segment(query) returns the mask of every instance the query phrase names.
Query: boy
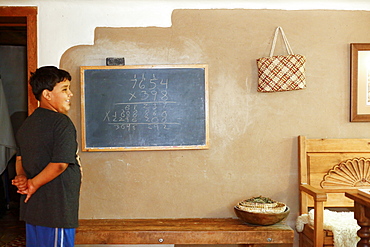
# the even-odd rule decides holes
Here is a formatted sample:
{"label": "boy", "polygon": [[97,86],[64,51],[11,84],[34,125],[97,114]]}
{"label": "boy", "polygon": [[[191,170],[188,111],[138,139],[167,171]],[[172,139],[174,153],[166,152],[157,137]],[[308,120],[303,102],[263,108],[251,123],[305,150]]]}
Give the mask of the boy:
{"label": "boy", "polygon": [[74,246],[75,229],[78,225],[78,214],[81,174],[77,154],[76,130],[70,118],[66,115],[70,107],[70,99],[73,95],[70,89],[71,75],[67,72],[52,66],[46,66],[38,69],[31,74],[30,83],[33,93],[41,105],[27,118],[17,133],[17,141],[19,149],[16,159],[16,167],[17,175],[12,182],[18,189],[18,193],[22,194],[20,209],[20,219],[26,221],[26,241],[27,247],[49,247],[53,246],[64,247]]}

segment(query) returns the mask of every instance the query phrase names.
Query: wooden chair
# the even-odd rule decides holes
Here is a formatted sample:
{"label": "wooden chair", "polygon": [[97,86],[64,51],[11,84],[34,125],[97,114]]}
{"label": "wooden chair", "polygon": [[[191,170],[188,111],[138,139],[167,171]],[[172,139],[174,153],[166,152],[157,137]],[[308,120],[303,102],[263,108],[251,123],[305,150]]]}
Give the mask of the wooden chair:
{"label": "wooden chair", "polygon": [[333,246],[333,233],[323,229],[324,208],[344,208],[353,207],[354,203],[349,198],[345,197],[344,192],[355,191],[359,188],[370,188],[370,139],[308,139],[303,136],[298,136],[299,148],[299,166],[300,214],[307,214],[310,209],[314,208],[314,223],[313,228],[307,223],[299,236],[300,247],[312,247]]}

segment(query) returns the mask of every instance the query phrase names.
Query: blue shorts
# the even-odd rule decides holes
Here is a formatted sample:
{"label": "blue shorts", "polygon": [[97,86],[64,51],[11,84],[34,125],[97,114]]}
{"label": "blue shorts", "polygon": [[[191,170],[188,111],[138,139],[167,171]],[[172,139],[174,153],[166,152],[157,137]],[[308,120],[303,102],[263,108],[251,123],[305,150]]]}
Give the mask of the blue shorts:
{"label": "blue shorts", "polygon": [[26,224],[26,246],[29,247],[73,247],[75,238],[75,228],[54,228],[39,226],[32,225],[30,224]]}

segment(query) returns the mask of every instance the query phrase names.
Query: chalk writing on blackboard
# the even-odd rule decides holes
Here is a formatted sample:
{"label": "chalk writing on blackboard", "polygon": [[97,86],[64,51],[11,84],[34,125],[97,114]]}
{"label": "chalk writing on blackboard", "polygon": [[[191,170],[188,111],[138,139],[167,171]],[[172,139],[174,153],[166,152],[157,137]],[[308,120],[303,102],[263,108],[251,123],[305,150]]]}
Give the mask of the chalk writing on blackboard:
{"label": "chalk writing on blackboard", "polygon": [[184,149],[208,149],[208,100],[207,65],[191,65],[163,66],[157,66],[126,66],[92,67],[81,67],[81,72],[83,148],[84,151],[102,151]]}

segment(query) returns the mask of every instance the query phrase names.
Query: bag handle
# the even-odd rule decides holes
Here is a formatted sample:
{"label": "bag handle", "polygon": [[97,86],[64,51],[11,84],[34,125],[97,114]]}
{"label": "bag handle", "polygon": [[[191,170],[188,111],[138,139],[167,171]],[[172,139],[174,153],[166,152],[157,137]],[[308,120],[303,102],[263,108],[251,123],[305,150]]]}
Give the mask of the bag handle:
{"label": "bag handle", "polygon": [[278,26],[275,31],[275,33],[269,57],[272,57],[274,52],[277,38],[279,30],[280,30],[282,36],[285,44],[286,49],[289,55],[294,55],[293,51],[288,41],[282,28],[283,27]]}

